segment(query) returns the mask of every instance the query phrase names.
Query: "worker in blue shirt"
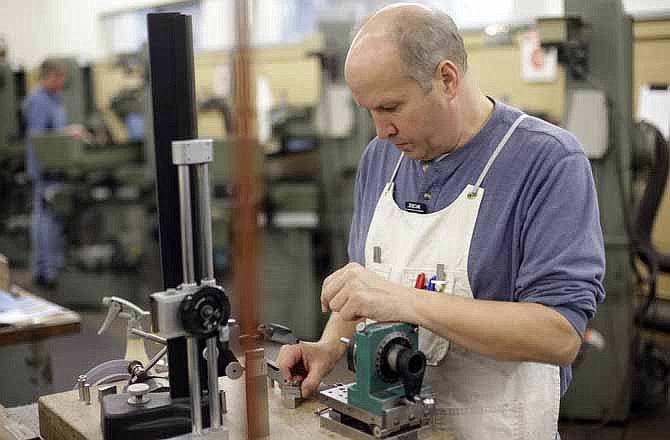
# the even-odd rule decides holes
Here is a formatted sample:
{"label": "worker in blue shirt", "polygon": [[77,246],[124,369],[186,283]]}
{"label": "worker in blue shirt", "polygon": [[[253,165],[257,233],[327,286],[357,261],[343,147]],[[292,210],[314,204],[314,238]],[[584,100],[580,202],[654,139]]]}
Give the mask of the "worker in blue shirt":
{"label": "worker in blue shirt", "polygon": [[64,267],[62,224],[48,209],[45,197],[54,184],[44,176],[39,162],[32,147],[31,138],[35,135],[50,131],[65,132],[77,138],[86,137],[86,130],[80,125],[67,125],[67,116],[61,95],[66,83],[67,67],[63,61],[53,58],[48,58],[41,64],[39,74],[39,84],[25,100],[23,106],[27,134],[26,157],[26,171],[32,182],[33,189],[31,235],[31,270],[35,284],[47,287],[55,287],[60,270]]}
{"label": "worker in blue shirt", "polygon": [[[322,310],[332,314],[320,340],[283,346],[276,361],[285,378],[300,381],[304,395],[313,392],[347,350],[340,337],[351,338],[358,321],[409,322],[419,327],[419,347],[427,357],[426,382],[435,391],[439,423],[435,428],[459,440],[556,439],[560,399],[571,381],[571,365],[579,349],[586,325],[604,296],[603,280],[606,261],[596,193],[590,164],[578,140],[566,131],[483,94],[469,70],[463,40],[451,18],[441,10],[405,3],[383,8],[367,20],[352,42],[344,68],[346,81],[357,104],[370,111],[378,136],[369,143],[359,164],[354,195],[354,209],[348,247],[351,262],[325,279],[321,293]],[[421,289],[421,280],[433,277],[442,266],[440,289]]]}

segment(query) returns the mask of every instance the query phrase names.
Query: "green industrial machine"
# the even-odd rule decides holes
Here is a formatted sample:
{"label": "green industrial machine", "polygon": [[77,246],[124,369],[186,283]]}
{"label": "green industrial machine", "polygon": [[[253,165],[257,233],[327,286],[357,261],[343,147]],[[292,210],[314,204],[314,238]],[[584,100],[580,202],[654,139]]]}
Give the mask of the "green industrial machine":
{"label": "green industrial machine", "polygon": [[566,107],[563,125],[580,139],[591,162],[599,199],[600,214],[604,237],[607,268],[604,283],[607,296],[604,303],[599,305],[594,319],[588,325],[602,335],[606,344],[602,350],[585,349],[573,369],[573,380],[561,403],[561,416],[565,418],[610,421],[624,421],[629,415],[631,405],[633,368],[634,312],[631,255],[631,244],[626,217],[631,198],[632,104],[632,19],[625,14],[621,0],[565,0],[565,18],[540,19],[537,25],[543,47],[557,47],[559,61],[566,67]]}
{"label": "green industrial machine", "polygon": [[65,64],[67,70],[66,74],[67,78],[65,86],[62,92],[62,98],[63,104],[67,111],[67,115],[68,123],[72,124],[76,123],[83,124],[87,122],[88,111],[87,106],[87,97],[92,92],[87,88],[91,81],[86,81],[84,69],[79,64],[75,57],[65,57],[60,60]]}
{"label": "green industrial machine", "polygon": [[20,111],[20,98],[24,88],[22,84],[24,76],[22,71],[14,72],[10,65],[0,62],[0,195],[0,249],[10,260],[14,264],[26,264],[29,257],[29,245],[27,229],[30,219],[25,213],[30,199],[30,186],[23,172],[24,166],[24,144],[21,138],[21,128],[19,123]]}
{"label": "green industrial machine", "polygon": [[9,64],[0,63],[0,157],[5,155],[11,139],[17,137],[19,133],[18,114],[18,110],[19,104],[15,86],[14,74]]}
{"label": "green industrial machine", "polygon": [[[318,339],[324,323],[324,317],[320,310],[319,295],[320,286],[316,242],[319,221],[318,210],[318,186],[314,180],[305,179],[305,169],[300,166],[307,155],[318,160],[318,155],[309,152],[267,157],[258,149],[255,157],[259,192],[257,199],[262,220],[259,256],[259,282],[262,307],[261,322],[276,322],[291,328],[299,338],[307,340]],[[214,145],[214,155],[210,176],[213,188],[212,207],[212,223],[215,269],[221,274],[227,273],[231,267],[233,227],[232,219],[235,211],[235,141],[231,139],[224,141],[216,141]],[[233,301],[241,300],[245,293],[241,292]],[[302,307],[294,307],[297,302]]]}
{"label": "green industrial machine", "polygon": [[[356,172],[360,158],[366,146],[375,135],[375,128],[371,116],[365,108],[357,106],[350,94],[344,78],[344,64],[352,37],[351,30],[355,25],[352,21],[322,21],[318,26],[325,39],[325,49],[318,55],[322,61],[322,88],[318,116],[321,121],[318,133],[321,170],[320,184],[326,197],[322,197],[320,209],[322,222],[321,226],[328,241],[329,267],[334,270],[348,263],[347,246],[353,210],[353,195]],[[349,127],[338,127],[340,120],[351,120]]]}
{"label": "green industrial machine", "polygon": [[418,327],[404,323],[376,323],[366,324],[362,322],[357,325],[353,340],[342,340],[347,346],[348,368],[355,372],[355,382],[345,385],[338,385],[320,392],[320,399],[329,407],[329,411],[320,415],[320,426],[353,439],[379,438],[392,439],[415,439],[431,431],[435,406],[431,388],[422,384],[426,368],[426,357],[418,348]]}
{"label": "green industrial machine", "polygon": [[89,171],[104,169],[109,170],[135,163],[141,160],[141,149],[132,144],[108,145],[94,145],[61,133],[39,134],[32,137],[33,148],[43,170],[47,172],[63,170],[72,173],[83,173]]}

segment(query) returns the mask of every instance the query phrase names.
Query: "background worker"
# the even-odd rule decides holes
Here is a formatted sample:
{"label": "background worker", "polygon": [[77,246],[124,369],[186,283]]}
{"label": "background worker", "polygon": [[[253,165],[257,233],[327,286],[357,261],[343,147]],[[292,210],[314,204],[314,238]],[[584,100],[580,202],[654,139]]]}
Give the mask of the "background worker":
{"label": "background worker", "polygon": [[[339,337],[351,337],[356,323],[363,319],[406,322],[419,325],[420,349],[426,354],[429,366],[425,377],[444,412],[440,428],[460,439],[552,439],[556,437],[560,398],[572,379],[570,366],[578,351],[586,324],[603,298],[604,248],[595,189],[590,165],[577,139],[568,132],[485,96],[467,71],[467,55],[455,24],[446,13],[419,5],[403,4],[383,8],[366,21],[352,43],[345,66],[345,77],[356,102],[371,112],[378,136],[369,143],[359,164],[349,245],[350,263],[325,279],[321,295],[322,310],[333,312],[319,342],[283,346],[277,360],[284,377],[302,380],[303,393],[312,393],[346,350]],[[442,294],[413,288],[417,273],[434,271],[438,263],[447,267],[447,283]],[[373,248],[381,248],[381,263],[373,261]]]}
{"label": "background worker", "polygon": [[62,131],[76,138],[86,138],[90,135],[80,124],[67,125],[67,114],[61,96],[67,80],[67,66],[60,59],[48,58],[41,64],[39,74],[39,84],[25,100],[23,106],[28,141],[26,147],[26,171],[32,182],[33,190],[31,233],[31,270],[35,284],[47,287],[55,287],[60,270],[64,267],[62,224],[49,210],[45,198],[47,193],[53,185],[44,175],[32,146],[31,137],[50,131]]}

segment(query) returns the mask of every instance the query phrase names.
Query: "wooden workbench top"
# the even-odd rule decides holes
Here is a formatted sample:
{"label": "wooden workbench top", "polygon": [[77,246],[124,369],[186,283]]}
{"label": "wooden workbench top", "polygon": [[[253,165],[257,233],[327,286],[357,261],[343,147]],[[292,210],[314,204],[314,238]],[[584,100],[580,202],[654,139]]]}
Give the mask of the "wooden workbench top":
{"label": "wooden workbench top", "polygon": [[[78,393],[71,391],[41,397],[38,401],[41,437],[45,440],[103,440],[100,425],[100,411],[96,389],[91,388],[91,405],[86,405],[78,400]],[[279,388],[268,388],[270,427],[269,439],[288,440],[312,440],[339,439],[344,438],[319,427],[319,418],[314,412],[324,406],[315,399],[305,400],[296,410],[284,408],[281,401]],[[244,392],[244,378],[234,381],[222,377],[220,384],[227,394],[227,412],[224,416],[224,423],[230,433],[230,440],[246,440],[244,423],[245,403],[243,398]],[[446,436],[434,433],[429,439],[447,440]]]}

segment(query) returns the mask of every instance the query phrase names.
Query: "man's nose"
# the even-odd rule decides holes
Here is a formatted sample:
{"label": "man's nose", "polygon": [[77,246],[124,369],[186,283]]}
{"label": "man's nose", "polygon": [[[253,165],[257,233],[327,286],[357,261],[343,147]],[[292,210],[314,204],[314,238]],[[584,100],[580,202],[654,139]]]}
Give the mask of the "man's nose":
{"label": "man's nose", "polygon": [[379,139],[386,139],[395,135],[399,132],[393,123],[387,120],[383,120],[375,119],[375,126],[377,135]]}

